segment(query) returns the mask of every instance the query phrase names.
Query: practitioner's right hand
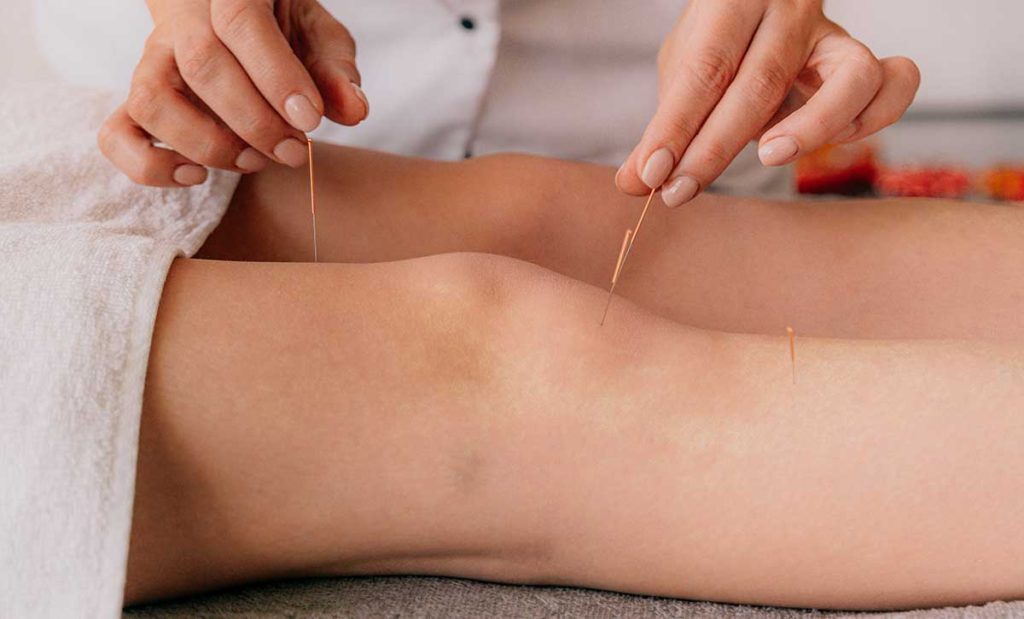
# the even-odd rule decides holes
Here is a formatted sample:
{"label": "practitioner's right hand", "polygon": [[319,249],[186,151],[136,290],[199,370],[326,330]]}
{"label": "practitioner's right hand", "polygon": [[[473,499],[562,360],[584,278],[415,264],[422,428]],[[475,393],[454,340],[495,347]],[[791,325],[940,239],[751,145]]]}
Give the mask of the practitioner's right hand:
{"label": "practitioner's right hand", "polygon": [[[355,44],[349,32],[315,0],[147,0],[155,25],[136,69],[127,101],[112,114],[100,131],[98,141],[103,154],[135,182],[156,186],[188,186],[205,182],[208,167],[244,172],[259,171],[271,160],[296,167],[306,163],[305,133],[317,128],[323,116],[341,124],[356,125],[367,116],[369,108],[355,62]],[[153,145],[160,141],[166,148]]]}

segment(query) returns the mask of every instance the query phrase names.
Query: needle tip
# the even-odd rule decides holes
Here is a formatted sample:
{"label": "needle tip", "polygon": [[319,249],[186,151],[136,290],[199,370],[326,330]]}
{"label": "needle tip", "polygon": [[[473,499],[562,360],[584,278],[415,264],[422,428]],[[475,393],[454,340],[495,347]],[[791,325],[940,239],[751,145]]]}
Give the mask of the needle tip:
{"label": "needle tip", "polygon": [[600,322],[600,326],[603,326],[607,317],[614,294],[614,283],[608,296],[605,308]]}
{"label": "needle tip", "polygon": [[786,330],[788,335],[792,368],[792,381],[795,386],[796,383],[796,367],[795,344],[795,333],[793,328],[787,325]]}

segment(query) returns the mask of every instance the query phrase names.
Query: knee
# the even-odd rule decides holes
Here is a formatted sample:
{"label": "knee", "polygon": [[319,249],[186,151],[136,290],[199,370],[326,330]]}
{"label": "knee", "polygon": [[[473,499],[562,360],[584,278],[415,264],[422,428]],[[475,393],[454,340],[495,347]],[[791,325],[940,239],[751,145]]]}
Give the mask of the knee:
{"label": "knee", "polygon": [[425,292],[443,311],[469,328],[476,326],[487,329],[493,334],[497,328],[511,327],[514,322],[541,331],[546,331],[545,322],[551,320],[560,323],[573,317],[582,317],[600,292],[592,286],[566,277],[525,261],[498,255],[474,253],[454,253],[434,256],[416,260],[425,264],[425,271],[417,276],[417,287],[426,287]]}

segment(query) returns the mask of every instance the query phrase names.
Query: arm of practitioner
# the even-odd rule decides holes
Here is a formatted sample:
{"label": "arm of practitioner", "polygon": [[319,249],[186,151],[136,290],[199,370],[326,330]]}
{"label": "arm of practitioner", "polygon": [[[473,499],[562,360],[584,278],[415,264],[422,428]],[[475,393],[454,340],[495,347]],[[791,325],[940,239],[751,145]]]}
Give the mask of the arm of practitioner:
{"label": "arm of practitioner", "polygon": [[171,270],[157,320],[145,397],[127,595],[134,602],[258,579],[312,575],[387,573],[445,574],[512,582],[560,583],[692,598],[802,606],[872,608],[964,603],[1023,596],[1024,434],[1024,356],[989,344],[800,342],[797,386],[791,383],[787,343],[781,338],[723,335],[686,328],[623,303],[614,322],[595,327],[605,292],[524,263],[497,257],[461,254],[368,265],[257,264],[178,260]]}
{"label": "arm of practitioner", "polygon": [[[245,173],[263,169],[270,160],[298,167],[307,161],[304,133],[315,129],[323,116],[346,125],[355,125],[368,115],[368,103],[359,86],[361,80],[355,64],[355,44],[348,31],[315,0],[147,0],[155,24],[135,72],[127,102],[108,119],[98,137],[103,154],[134,181],[149,185],[177,187],[203,183],[208,166]],[[165,143],[170,149],[154,147],[153,140]]]}
{"label": "arm of practitioner", "polygon": [[[777,334],[793,325],[799,334],[825,337],[1003,339],[1024,341],[1024,321],[1018,320],[1024,306],[1024,210],[937,200],[895,200],[781,203],[755,199],[707,195],[685,210],[674,212],[654,204],[616,292],[659,314],[692,326],[725,331]],[[395,260],[446,252],[476,251],[521,258],[602,288],[607,286],[624,230],[633,224],[643,202],[612,190],[610,168],[518,155],[491,156],[458,163],[440,163],[323,145],[318,149],[321,259],[348,262]],[[207,257],[282,261],[310,259],[308,178],[303,171],[276,168],[245,178],[225,219],[202,251]]]}

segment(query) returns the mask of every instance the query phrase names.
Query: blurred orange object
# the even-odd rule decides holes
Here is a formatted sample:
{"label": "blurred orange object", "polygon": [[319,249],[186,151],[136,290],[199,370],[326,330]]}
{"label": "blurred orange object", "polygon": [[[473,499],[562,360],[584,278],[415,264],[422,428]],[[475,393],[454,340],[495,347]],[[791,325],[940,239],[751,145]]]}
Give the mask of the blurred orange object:
{"label": "blurred orange object", "polygon": [[851,144],[835,145],[827,145],[798,160],[796,164],[796,171],[798,191],[804,194],[825,194],[860,195],[872,192],[874,182],[878,172],[877,152],[872,142],[862,141]]}
{"label": "blurred orange object", "polygon": [[967,172],[960,168],[949,166],[903,166],[881,170],[876,182],[876,187],[881,195],[903,197],[962,198],[969,193],[971,186],[970,178]]}
{"label": "blurred orange object", "polygon": [[1024,201],[1024,166],[1001,166],[985,171],[980,177],[978,183],[981,193],[992,199],[1015,201]]}

